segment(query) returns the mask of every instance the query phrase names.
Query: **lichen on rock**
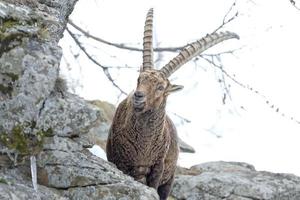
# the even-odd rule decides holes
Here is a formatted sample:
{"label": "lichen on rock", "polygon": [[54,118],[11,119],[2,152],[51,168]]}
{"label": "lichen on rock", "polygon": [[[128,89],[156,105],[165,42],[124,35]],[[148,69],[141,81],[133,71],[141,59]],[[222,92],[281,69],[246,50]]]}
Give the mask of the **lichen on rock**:
{"label": "lichen on rock", "polygon": [[51,128],[49,128],[46,130],[39,130],[35,129],[36,123],[34,122],[30,122],[23,125],[18,125],[14,126],[12,130],[9,132],[0,132],[0,142],[9,149],[11,150],[15,150],[20,155],[34,155],[38,153],[42,150],[44,138],[47,137],[51,136],[53,132]]}

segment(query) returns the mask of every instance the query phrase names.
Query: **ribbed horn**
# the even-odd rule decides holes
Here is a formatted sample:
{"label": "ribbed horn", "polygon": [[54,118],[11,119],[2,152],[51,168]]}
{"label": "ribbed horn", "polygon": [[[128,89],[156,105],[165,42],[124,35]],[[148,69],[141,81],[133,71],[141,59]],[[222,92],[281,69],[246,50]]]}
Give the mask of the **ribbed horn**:
{"label": "ribbed horn", "polygon": [[204,37],[203,38],[192,43],[185,47],[182,51],[159,71],[165,75],[165,77],[168,77],[183,65],[193,58],[194,57],[200,54],[209,48],[225,40],[231,39],[234,38],[239,39],[239,37],[237,34],[230,32],[226,31],[228,32],[224,32],[208,34]]}
{"label": "ribbed horn", "polygon": [[153,67],[153,8],[150,8],[148,12],[146,18],[144,29],[143,46],[143,70],[148,69]]}

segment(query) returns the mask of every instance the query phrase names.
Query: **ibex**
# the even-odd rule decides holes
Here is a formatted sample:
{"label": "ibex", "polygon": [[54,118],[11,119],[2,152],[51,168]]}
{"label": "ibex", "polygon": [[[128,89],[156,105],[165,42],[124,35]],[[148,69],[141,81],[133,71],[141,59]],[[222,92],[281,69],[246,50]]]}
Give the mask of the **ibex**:
{"label": "ibex", "polygon": [[167,199],[172,186],[179,151],[177,141],[177,134],[176,129],[170,118],[167,116],[165,111],[167,98],[170,93],[181,90],[184,86],[175,85],[171,84],[168,77],[184,64],[207,49],[225,40],[233,38],[239,38],[237,34],[229,32],[213,33],[197,41],[186,46],[180,53],[161,69],[157,70],[153,68],[152,25],[153,27],[153,9],[150,9],[147,14],[144,30],[143,45],[143,62],[138,79],[135,91],[130,94],[119,105],[116,111],[109,133],[107,144],[107,160],[116,164],[118,169],[131,176],[136,180],[156,189],[159,195],[161,200]]}

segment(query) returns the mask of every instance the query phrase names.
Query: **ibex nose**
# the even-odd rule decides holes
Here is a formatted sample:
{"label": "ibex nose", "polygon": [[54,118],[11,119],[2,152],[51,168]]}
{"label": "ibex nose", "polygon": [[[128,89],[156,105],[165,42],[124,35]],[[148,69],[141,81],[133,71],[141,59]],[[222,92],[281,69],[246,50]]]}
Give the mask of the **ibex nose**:
{"label": "ibex nose", "polygon": [[145,96],[145,94],[143,92],[139,91],[135,91],[134,93],[134,97],[138,100],[142,100]]}

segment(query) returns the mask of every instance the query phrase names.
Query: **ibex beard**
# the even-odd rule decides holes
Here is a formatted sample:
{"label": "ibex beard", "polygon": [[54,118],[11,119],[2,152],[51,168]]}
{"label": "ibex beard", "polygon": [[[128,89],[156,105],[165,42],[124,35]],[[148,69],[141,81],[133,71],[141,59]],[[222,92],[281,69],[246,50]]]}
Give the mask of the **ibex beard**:
{"label": "ibex beard", "polygon": [[131,176],[136,180],[156,189],[161,200],[166,200],[170,192],[173,182],[179,151],[176,128],[170,119],[166,114],[165,108],[168,95],[174,92],[181,90],[184,86],[174,85],[169,82],[168,77],[184,64],[210,47],[225,40],[238,37],[235,33],[227,32],[215,33],[208,35],[184,48],[180,53],[161,69],[157,70],[153,68],[152,26],[153,18],[153,8],[147,14],[144,31],[143,48],[143,64],[138,78],[136,90],[130,94],[118,105],[110,130],[106,148],[108,161],[112,162],[116,165],[118,169]]}

